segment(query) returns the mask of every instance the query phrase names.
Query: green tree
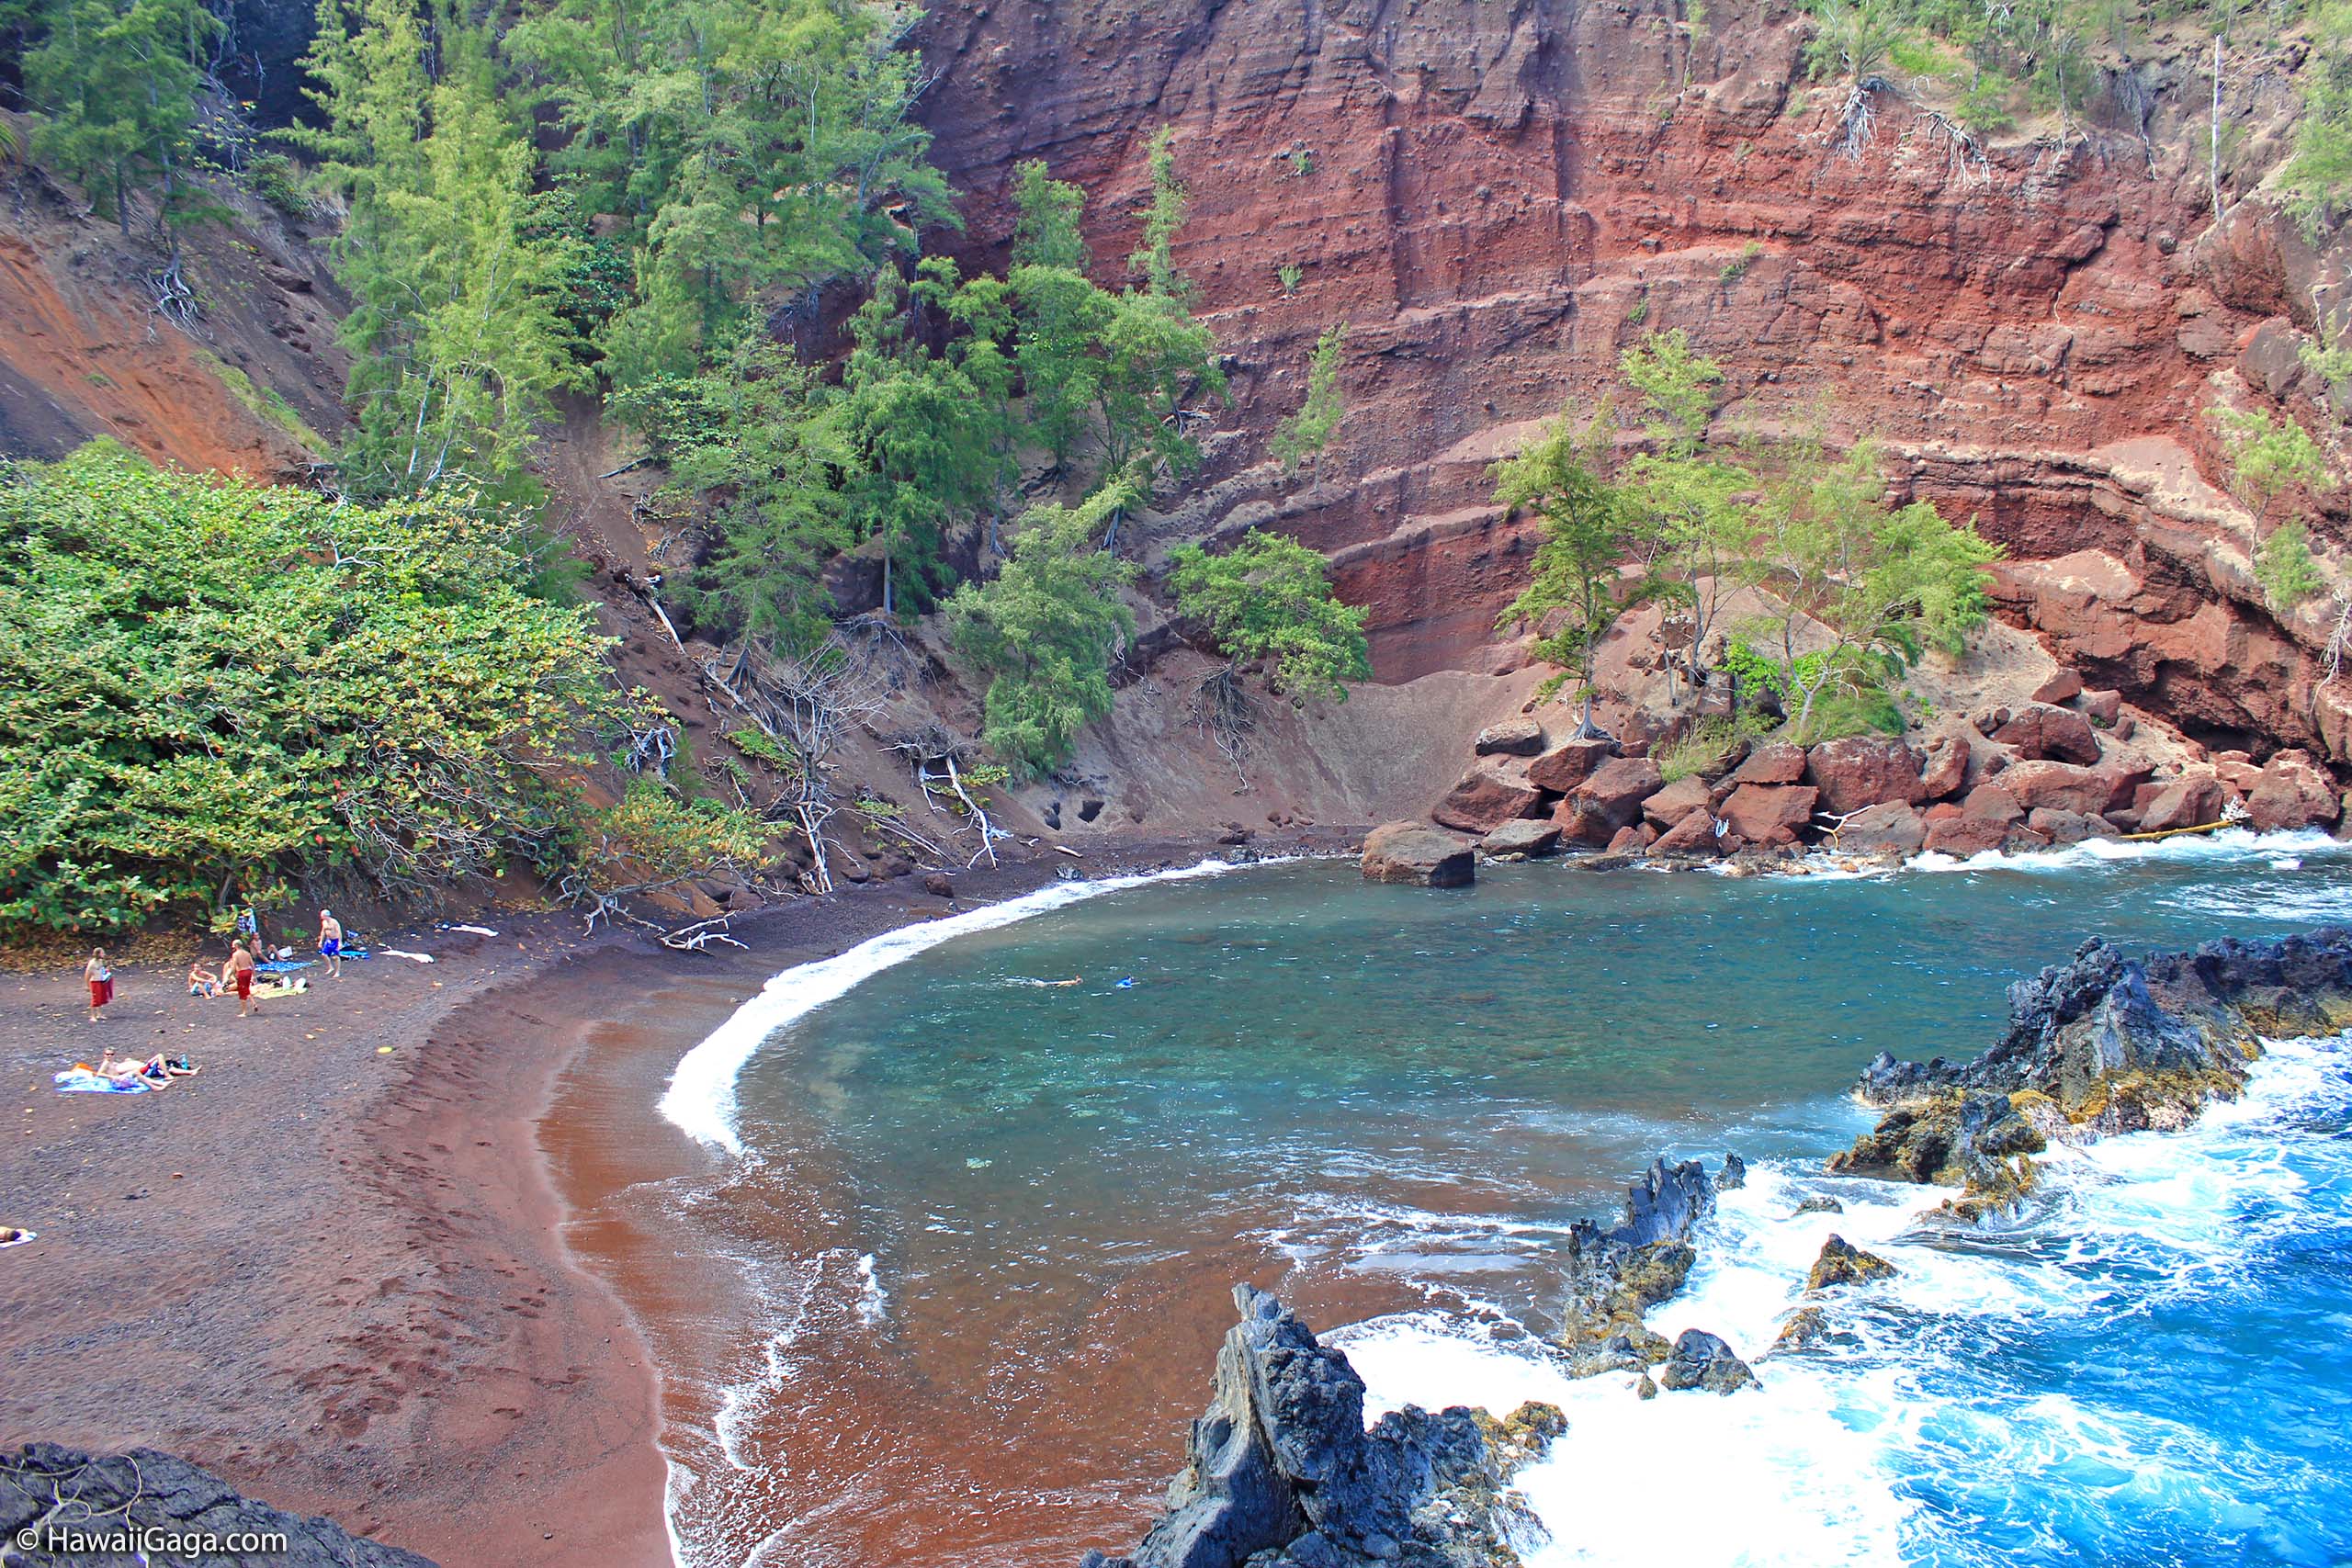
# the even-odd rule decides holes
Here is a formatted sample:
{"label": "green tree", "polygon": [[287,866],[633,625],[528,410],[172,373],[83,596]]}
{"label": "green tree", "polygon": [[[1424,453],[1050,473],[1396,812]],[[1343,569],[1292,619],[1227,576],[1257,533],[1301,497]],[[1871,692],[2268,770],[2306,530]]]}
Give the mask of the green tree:
{"label": "green tree", "polygon": [[948,622],[954,647],[987,682],[983,739],[1020,777],[1035,776],[1067,761],[1080,729],[1108,713],[1114,704],[1109,674],[1113,659],[1135,623],[1132,612],[1118,596],[1136,572],[1132,565],[1098,547],[1097,537],[1110,513],[1136,501],[1132,488],[1114,479],[1074,508],[1050,504],[1030,511],[1001,573],[985,585],[965,583],[947,603]]}
{"label": "green tree", "polygon": [[201,910],[225,891],[356,871],[395,895],[521,865],[560,873],[574,842],[579,800],[557,782],[589,766],[600,739],[649,722],[644,703],[613,690],[590,611],[550,604],[528,592],[533,565],[515,519],[419,499],[377,507],[336,502],[307,491],[158,471],[103,442],[55,465],[0,464],[0,818],[11,825],[0,855],[0,926],[107,931]]}
{"label": "green tree", "polygon": [[1056,268],[1083,275],[1092,260],[1079,226],[1086,197],[1080,186],[1050,179],[1045,161],[1033,159],[1017,165],[1014,200],[1018,215],[1012,244],[1012,265]]}
{"label": "green tree", "polygon": [[2352,2],[2338,0],[2317,7],[2312,17],[2312,51],[2301,74],[2303,103],[2293,155],[2280,173],[2290,209],[2314,243],[2352,211]]}
{"label": "green tree", "polygon": [[1189,313],[1196,296],[1195,285],[1177,268],[1173,256],[1174,241],[1182,229],[1188,207],[1188,192],[1176,175],[1172,127],[1163,126],[1155,133],[1148,154],[1152,193],[1143,217],[1143,244],[1129,257],[1129,269],[1144,278],[1150,293],[1174,301]]}
{"label": "green tree", "polygon": [[1930,646],[1956,655],[1989,614],[1984,567],[2003,553],[1969,526],[1954,528],[1927,502],[1889,508],[1878,449],[1870,442],[1858,443],[1842,460],[1831,460],[1814,441],[1794,444],[1758,513],[1759,552],[1765,581],[1783,607],[1771,626],[1784,690],[1799,700],[1793,726],[1800,741],[1809,739],[1816,705],[1830,692],[1861,693],[1880,689]]}
{"label": "green tree", "polygon": [[1348,682],[1371,678],[1363,609],[1340,603],[1331,592],[1325,558],[1285,536],[1251,530],[1233,550],[1212,556],[1197,545],[1183,545],[1171,552],[1169,580],[1182,615],[1203,623],[1230,665],[1265,660],[1272,685],[1299,705],[1317,696],[1345,702]]}
{"label": "green tree", "polygon": [[2327,584],[2310,546],[2307,528],[2299,519],[2282,524],[2261,542],[2255,558],[2255,573],[2273,611],[2283,615],[2323,591]]}
{"label": "green tree", "polygon": [[1745,499],[1758,482],[1749,468],[1713,455],[1706,448],[1716,386],[1724,379],[1717,363],[1690,350],[1684,332],[1651,333],[1621,355],[1621,371],[1644,400],[1648,415],[1645,432],[1653,448],[1630,463],[1622,481],[1624,502],[1639,521],[1632,531],[1635,548],[1648,558],[1651,594],[1687,609],[1691,622],[1687,658],[1694,686],[1706,677],[1705,649],[1725,605],[1757,575],[1749,546],[1756,529]]}
{"label": "green tree", "polygon": [[2293,417],[2275,418],[2264,410],[2225,411],[2222,414],[2235,475],[2241,485],[2254,496],[2258,512],[2265,512],[2283,493],[2298,487],[2315,491],[2326,488],[2330,479],[2325,457],[2314,440]]}
{"label": "green tree", "polygon": [[567,247],[539,226],[532,188],[536,161],[526,125],[506,116],[487,36],[452,24],[442,30],[440,79],[427,82],[413,13],[401,0],[322,0],[320,29],[310,58],[324,126],[299,136],[321,156],[320,179],[347,204],[352,217],[334,248],[338,276],[356,300],[341,329],[356,357],[349,389],[356,429],[338,458],[345,489],[366,498],[420,493],[444,484],[469,483],[505,496],[527,492],[526,454],[555,392],[582,381],[573,330],[561,314],[571,285]]}
{"label": "green tree", "polygon": [[1495,466],[1496,503],[1509,511],[1532,510],[1541,518],[1542,538],[1535,552],[1530,583],[1498,619],[1498,628],[1521,621],[1538,629],[1556,622],[1534,645],[1537,654],[1563,670],[1547,687],[1554,690],[1572,677],[1578,684],[1584,705],[1577,735],[1587,739],[1600,734],[1592,720],[1594,660],[1599,644],[1624,609],[1620,568],[1633,546],[1634,527],[1622,496],[1604,474],[1611,422],[1605,408],[1579,433],[1566,412],[1523,450]]}
{"label": "green tree", "polygon": [[158,192],[156,233],[175,245],[177,224],[220,211],[190,181],[197,96],[211,43],[223,31],[222,23],[200,0],[54,0],[39,9],[46,28],[41,41],[22,58],[26,99],[40,117],[34,134],[34,153],[82,184],[102,211],[110,211],[125,236],[130,235],[131,193],[153,187]]}
{"label": "green tree", "polygon": [[1317,465],[1318,483],[1320,460],[1344,418],[1344,401],[1338,381],[1340,363],[1348,333],[1347,323],[1339,323],[1324,330],[1309,360],[1306,393],[1299,411],[1278,425],[1270,446],[1276,458],[1292,470],[1309,458]]}

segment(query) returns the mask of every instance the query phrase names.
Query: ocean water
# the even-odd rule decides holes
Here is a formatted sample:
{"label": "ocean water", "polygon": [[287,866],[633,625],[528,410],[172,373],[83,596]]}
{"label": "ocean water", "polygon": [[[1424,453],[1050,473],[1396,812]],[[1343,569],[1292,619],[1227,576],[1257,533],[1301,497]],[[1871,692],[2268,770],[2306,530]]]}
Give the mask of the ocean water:
{"label": "ocean water", "polygon": [[[2000,1026],[2006,986],[2097,935],[2147,947],[2352,919],[2352,855],[2318,837],[2245,836],[1925,865],[1891,875],[1753,879],[1504,866],[1459,893],[1363,886],[1350,864],[1310,863],[1218,871],[1100,891],[1057,887],[1025,906],[926,927],[781,976],[681,1066],[663,1111],[724,1155],[725,1175],[688,1197],[683,1216],[741,1258],[756,1303],[735,1361],[711,1370],[713,1418],[672,1423],[673,1525],[686,1564],[1049,1564],[1131,1541],[1173,1469],[1238,1279],[1276,1289],[1349,1349],[1380,1404],[1561,1403],[1571,1427],[1521,1483],[1555,1534],[1532,1563],[2332,1563],[2352,1560],[2352,1055],[2340,1041],[2283,1043],[2258,1068],[2252,1094],[2183,1134],[2125,1137],[2052,1160],[2048,1201],[2016,1224],[1955,1235],[1914,1223],[1936,1191],[1826,1178],[1820,1164],[1871,1120],[1844,1094],[1871,1053],[1970,1055]],[[1688,1291],[1653,1316],[1661,1331],[1703,1325],[1762,1358],[1832,1229],[1896,1262],[1897,1280],[1832,1304],[1842,1342],[1826,1355],[1757,1359],[1763,1393],[1636,1399],[1622,1376],[1570,1382],[1544,1355],[1569,1223],[1612,1210],[1624,1183],[1657,1154],[1719,1156],[1747,1156],[1751,1184],[1726,1198]],[[1793,1215],[1813,1192],[1838,1195],[1843,1215]]]}

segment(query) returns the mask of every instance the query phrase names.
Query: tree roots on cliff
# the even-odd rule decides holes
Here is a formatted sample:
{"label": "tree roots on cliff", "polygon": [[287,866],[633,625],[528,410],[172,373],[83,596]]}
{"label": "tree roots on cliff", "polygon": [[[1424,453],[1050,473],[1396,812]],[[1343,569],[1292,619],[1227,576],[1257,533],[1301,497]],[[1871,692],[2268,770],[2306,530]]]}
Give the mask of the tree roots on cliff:
{"label": "tree roots on cliff", "polygon": [[1248,784],[1241,763],[1257,722],[1255,704],[1243,688],[1234,667],[1227,663],[1201,681],[1195,695],[1194,718],[1197,729],[1211,738],[1234,768],[1238,781]]}

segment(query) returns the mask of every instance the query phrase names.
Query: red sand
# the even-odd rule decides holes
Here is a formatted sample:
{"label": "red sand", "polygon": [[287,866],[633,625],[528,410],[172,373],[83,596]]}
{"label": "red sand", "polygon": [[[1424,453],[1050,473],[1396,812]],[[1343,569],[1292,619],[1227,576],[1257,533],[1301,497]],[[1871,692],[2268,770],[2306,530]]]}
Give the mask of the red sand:
{"label": "red sand", "polygon": [[[429,931],[380,941],[436,954],[431,967],[386,957],[361,964],[240,1021],[233,1002],[187,998],[177,971],[124,970],[106,1021],[87,1023],[78,968],[0,979],[0,1064],[20,1099],[0,1133],[0,1221],[38,1231],[39,1241],[0,1254],[0,1447],[41,1438],[103,1450],[145,1443],[185,1455],[263,1501],[314,1513],[448,1564],[667,1566],[660,1387],[642,1337],[604,1276],[692,1356],[675,1325],[710,1319],[735,1282],[720,1261],[679,1255],[680,1237],[627,1224],[607,1201],[632,1183],[695,1168],[708,1156],[651,1119],[651,1098],[680,1054],[769,975],[948,907],[906,878],[741,921],[754,951],[717,960],[670,953],[629,939],[582,940],[570,919],[492,919],[499,939]],[[49,1075],[110,1044],[124,1053],[187,1052],[205,1071],[157,1095],[58,1096]],[[957,907],[1027,891],[1060,869],[1056,862],[959,876]],[[583,1050],[596,1072],[566,1073]]]}

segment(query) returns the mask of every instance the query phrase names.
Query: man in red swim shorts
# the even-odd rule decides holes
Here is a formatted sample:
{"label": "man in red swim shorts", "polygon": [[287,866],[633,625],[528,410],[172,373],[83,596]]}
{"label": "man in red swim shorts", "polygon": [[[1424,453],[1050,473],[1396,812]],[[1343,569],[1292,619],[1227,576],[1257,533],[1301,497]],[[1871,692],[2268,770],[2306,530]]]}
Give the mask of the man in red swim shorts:
{"label": "man in red swim shorts", "polygon": [[240,1002],[240,1017],[245,1017],[258,1010],[252,998],[252,990],[257,961],[243,942],[234,945],[229,964],[230,974]]}

